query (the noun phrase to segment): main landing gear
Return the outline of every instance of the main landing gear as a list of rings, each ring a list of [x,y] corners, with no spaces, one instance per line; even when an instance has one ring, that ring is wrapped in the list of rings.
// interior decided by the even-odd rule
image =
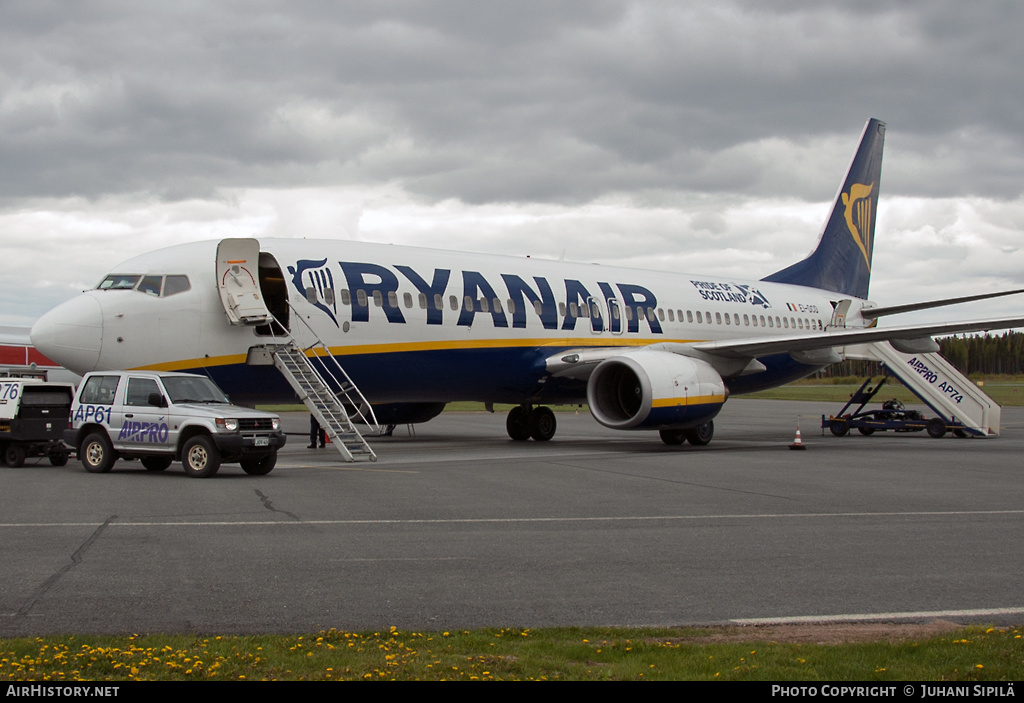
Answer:
[[[537,441],[548,441],[555,435],[557,425],[554,413],[547,407],[533,407],[529,405],[521,405],[511,409],[508,414],[506,422],[506,427],[509,437],[514,440],[523,441],[532,438]]]
[[[714,425],[712,420],[695,428],[683,430],[661,430],[659,434],[663,442],[668,445],[680,445],[688,441],[695,446],[702,446],[707,445],[711,441],[714,431]]]

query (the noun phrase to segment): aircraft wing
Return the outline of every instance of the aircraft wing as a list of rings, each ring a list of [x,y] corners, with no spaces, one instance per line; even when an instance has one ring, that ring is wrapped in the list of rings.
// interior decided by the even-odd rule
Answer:
[[[795,351],[807,351],[880,341],[905,340],[911,341],[938,335],[950,335],[959,333],[1005,329],[1024,326],[1024,318],[1011,318],[923,324],[889,327],[849,328],[835,328],[828,331],[780,337],[767,337],[717,341],[699,342],[687,346],[695,350],[716,356],[735,359],[752,358]]]
[[[899,341],[914,342],[941,335],[1024,327],[1024,317],[886,327],[848,328],[836,328],[823,332],[812,332],[782,336],[747,337],[741,339],[687,343],[656,343],[646,348],[704,358],[729,375],[754,372],[763,368],[754,359],[775,354],[794,352],[806,352],[880,341]],[[642,347],[621,346],[613,347],[584,348],[567,350],[547,358],[545,364],[547,371],[557,377],[568,377],[585,380],[599,363],[607,359]]]

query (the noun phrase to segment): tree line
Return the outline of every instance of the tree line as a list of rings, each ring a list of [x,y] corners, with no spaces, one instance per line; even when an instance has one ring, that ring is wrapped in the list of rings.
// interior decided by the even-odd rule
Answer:
[[[1017,375],[1024,374],[1024,332],[1008,331],[1001,334],[965,335],[936,338],[941,354],[963,374],[994,374]],[[813,376],[817,378],[867,377],[882,375],[879,362],[847,360],[830,366]]]

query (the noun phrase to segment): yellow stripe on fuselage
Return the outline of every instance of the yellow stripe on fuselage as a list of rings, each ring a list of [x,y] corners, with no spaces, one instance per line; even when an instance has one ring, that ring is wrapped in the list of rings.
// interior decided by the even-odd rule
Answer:
[[[620,338],[611,339],[605,338],[594,339],[588,338],[534,338],[532,339],[446,340],[431,342],[415,342],[337,346],[329,348],[332,355],[341,356],[450,350],[525,348],[622,347],[642,347],[657,343],[692,343],[703,340],[642,339]],[[245,364],[247,354],[228,355],[175,361],[136,367],[141,370],[168,371],[187,369]],[[326,356],[322,349],[306,350],[307,357]]]

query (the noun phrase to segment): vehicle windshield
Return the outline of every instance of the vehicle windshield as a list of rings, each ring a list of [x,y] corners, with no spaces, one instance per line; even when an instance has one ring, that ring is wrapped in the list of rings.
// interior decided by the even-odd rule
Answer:
[[[193,377],[178,376],[162,378],[163,384],[172,402],[177,403],[191,402],[206,403],[230,403],[223,392],[213,382],[206,378],[197,376]]]

